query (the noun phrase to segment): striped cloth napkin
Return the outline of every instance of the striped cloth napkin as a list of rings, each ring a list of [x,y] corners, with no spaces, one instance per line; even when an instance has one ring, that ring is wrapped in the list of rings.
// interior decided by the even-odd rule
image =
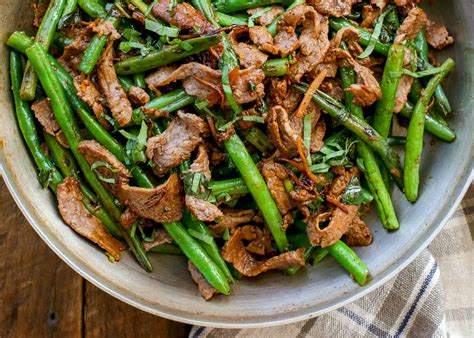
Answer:
[[[383,286],[357,301],[316,318],[283,326],[257,329],[220,329],[193,326],[189,337],[198,338],[217,338],[266,337],[270,338],[337,337],[414,337],[472,337],[474,333],[474,292],[471,284],[474,279],[473,241],[474,233],[474,184],[469,190],[460,206],[438,236],[427,249],[399,274]]]

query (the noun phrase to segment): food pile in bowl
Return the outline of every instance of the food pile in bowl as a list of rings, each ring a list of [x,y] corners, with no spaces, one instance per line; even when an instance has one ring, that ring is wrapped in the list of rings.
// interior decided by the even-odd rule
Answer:
[[[393,189],[400,189],[411,203],[417,201],[420,178],[420,161],[425,131],[444,142],[452,142],[456,136],[445,120],[452,110],[441,83],[454,67],[453,59],[436,60],[432,52],[454,43],[446,28],[430,20],[416,1],[298,0],[230,0],[178,2],[171,0],[90,1],[51,0],[34,5],[35,37],[16,31],[9,37],[11,82],[18,124],[37,167],[39,182],[56,194],[59,212],[67,225],[102,249],[111,262],[119,261],[124,250],[129,250],[145,270],[153,271],[149,255],[184,255],[188,260],[188,268],[203,297],[208,301],[216,294],[230,295],[232,284],[245,277],[254,277],[271,270],[281,270],[288,275],[295,275],[308,263],[314,265],[330,254],[362,286],[370,280],[368,268],[350,247],[371,245],[373,234],[363,219],[373,205],[385,229],[395,232],[400,226],[390,196]],[[399,154],[404,156],[403,168]]]

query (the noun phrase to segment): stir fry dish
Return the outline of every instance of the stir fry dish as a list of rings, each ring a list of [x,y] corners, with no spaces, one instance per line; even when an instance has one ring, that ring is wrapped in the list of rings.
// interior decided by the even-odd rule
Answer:
[[[364,218],[373,204],[386,231],[396,231],[400,226],[390,195],[399,188],[410,202],[416,202],[420,184],[420,167],[425,131],[443,142],[454,142],[455,134],[445,121],[452,109],[441,83],[455,65],[451,57],[439,63],[432,52],[454,43],[445,27],[429,19],[417,0],[212,0],[126,0],[111,2],[95,0],[44,0],[34,5],[34,23],[37,30],[35,37],[19,31],[9,36],[11,85],[19,128],[36,164],[40,183],[56,195],[60,216],[76,232],[99,246],[111,262],[117,262],[128,249],[146,271],[153,271],[151,255],[182,255],[187,259],[190,275],[207,301],[217,294],[230,295],[232,283],[278,269],[285,275],[295,275],[308,264],[315,265],[330,254],[361,286],[370,281],[369,270],[350,247],[371,245],[372,233]]]

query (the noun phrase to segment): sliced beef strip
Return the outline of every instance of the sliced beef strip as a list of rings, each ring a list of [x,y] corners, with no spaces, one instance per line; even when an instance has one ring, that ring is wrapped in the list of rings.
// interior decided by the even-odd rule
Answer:
[[[264,84],[262,83],[265,77],[264,72],[260,69],[248,69],[240,70],[236,68],[229,73],[229,78],[233,96],[236,102],[240,104],[244,104],[249,103],[261,98],[265,95],[265,91]]]
[[[169,244],[173,242],[172,238],[171,237],[165,229],[160,228],[155,230],[154,229],[154,234],[155,238],[152,242],[148,242],[144,241],[143,244],[144,249],[148,252],[149,251],[153,248],[162,244]]]
[[[94,82],[93,82],[88,78],[79,75],[74,78],[74,85],[77,91],[79,97],[91,107],[93,112],[97,119],[105,128],[110,129],[111,127],[110,125],[104,117],[106,113],[105,100]]]
[[[170,169],[175,167],[190,158],[191,154],[194,150],[203,141],[202,137],[208,135],[208,126],[206,122],[196,115],[181,112],[177,112],[177,117],[173,120],[165,131],[161,134],[148,139],[146,154],[149,159],[153,161],[154,165],[154,171],[161,176],[166,174]]]
[[[107,163],[112,170],[111,170],[105,166],[100,166],[95,169],[100,176],[107,179],[113,179],[114,183],[107,183],[102,181],[103,185],[110,189],[113,194],[118,195],[121,186],[127,184],[131,175],[127,168],[107,149],[94,140],[84,140],[79,143],[78,148],[79,152],[83,155],[87,162],[91,165],[97,162],[102,162]]]
[[[213,287],[204,277],[191,261],[188,261],[188,269],[194,282],[196,283],[201,294],[203,298],[207,301],[211,299],[218,291],[218,290]]]
[[[352,5],[361,1],[359,0],[311,0],[307,2],[314,7],[319,13],[336,17],[340,17],[349,15],[352,10]]]
[[[449,33],[445,26],[438,24],[434,22],[430,22],[427,28],[426,33],[427,41],[433,48],[438,49],[442,49],[449,45],[453,43],[454,41],[453,37],[449,35]]]
[[[261,50],[271,54],[278,54],[278,49],[273,44],[273,38],[265,26],[255,26],[249,28],[249,37],[252,42]]]
[[[267,227],[264,227],[263,230],[259,227],[255,225],[244,225],[241,229],[243,236],[245,240],[250,242],[246,247],[247,251],[254,254],[262,256],[267,256],[274,255],[276,252],[272,245],[272,240],[273,238]]]
[[[70,177],[66,177],[62,183],[58,185],[57,190],[58,207],[61,215],[65,222],[76,232],[97,244],[103,249],[110,253],[117,262],[121,257],[120,252],[125,249],[124,245],[110,234],[102,223],[95,217],[89,213],[82,203],[83,198],[77,179]]]
[[[55,117],[50,103],[50,99],[46,98],[35,102],[30,106],[36,118],[43,128],[48,135],[54,136],[57,141],[64,147],[69,148],[69,145]]]
[[[173,173],[166,182],[152,189],[136,187],[132,187],[128,185],[122,185],[117,195],[118,199],[140,217],[152,220],[159,223],[179,221],[182,217],[184,207],[182,185],[178,175]]]
[[[148,93],[143,89],[139,87],[135,86],[132,86],[128,92],[128,96],[130,99],[135,105],[142,106],[146,104],[150,101],[150,97]]]
[[[375,20],[376,20],[382,12],[380,8],[381,7],[377,8],[371,5],[365,5],[362,10],[362,16],[363,20],[360,25],[361,27],[368,28],[372,28],[374,25]]]
[[[280,6],[272,6],[270,10],[266,12],[262,15],[256,19],[257,24],[261,26],[267,26],[271,24],[279,15],[283,13],[284,9]],[[248,15],[253,15],[259,11],[263,9],[263,7],[259,7],[247,10]]]
[[[317,122],[316,126],[312,129],[311,138],[311,143],[310,147],[312,153],[316,153],[321,150],[324,145],[324,140],[323,142],[326,132],[326,125],[325,121],[321,119]]]
[[[122,214],[120,218],[120,223],[124,229],[131,229],[135,222],[139,220],[139,217],[134,212],[127,208]]]
[[[416,4],[421,2],[423,0],[395,0],[393,1],[398,7],[411,6],[412,6]]]
[[[159,0],[153,8],[152,11],[152,15],[166,22],[171,25],[178,27],[182,30],[189,30],[196,31],[201,35],[208,34],[216,30],[206,19],[201,12],[196,9],[191,5],[185,2],[179,3],[174,6],[170,0]]]
[[[413,77],[403,74],[400,78],[395,99],[395,104],[393,112],[398,113],[403,109],[408,100],[408,96],[410,92],[414,79]]]
[[[300,44],[298,38],[291,27],[287,30],[280,30],[274,38],[274,47],[278,50],[280,57],[286,57],[292,53],[298,48]]]
[[[352,247],[353,246],[367,246],[371,244],[373,239],[372,234],[369,228],[365,222],[357,215],[356,215],[353,220],[351,224],[347,233],[343,237],[344,242],[348,245]]]
[[[309,239],[312,246],[320,246],[324,248],[333,244],[339,240],[346,233],[347,233],[353,220],[356,216],[359,207],[354,205],[346,205],[346,211],[336,207],[332,212],[327,212],[313,215],[308,222],[307,233]],[[329,221],[329,225],[322,229],[320,228],[323,223]]]
[[[207,146],[204,144],[200,144],[198,150],[197,156],[196,158],[190,166],[189,171],[195,173],[201,173],[207,180],[211,180],[211,175],[209,157],[207,149]]]
[[[289,177],[285,167],[278,163],[272,161],[268,161],[263,164],[261,170],[264,177],[266,181],[268,187],[276,204],[282,215],[286,214],[297,205],[295,203],[289,193],[285,190],[284,182],[289,179]]]
[[[196,197],[190,195],[186,195],[185,202],[186,206],[189,210],[199,221],[206,222],[210,222],[219,219],[223,218],[224,214],[218,207],[213,204],[209,202]]]
[[[244,68],[259,68],[268,60],[268,55],[259,50],[257,46],[241,42],[238,42],[233,45],[234,50],[240,61],[240,65]]]
[[[285,270],[292,267],[301,267],[305,265],[304,256],[304,249],[299,249],[295,251],[290,251],[270,258],[264,261],[258,261],[246,248],[243,242],[245,238],[241,228],[237,228],[231,235],[230,239],[225,244],[222,250],[222,255],[225,260],[233,265],[234,268],[245,276],[250,277],[254,277],[264,272],[276,269],[281,270]]]
[[[39,27],[44,16],[49,6],[49,1],[38,1],[40,2],[35,2],[32,4],[33,20],[33,26],[37,28]]]
[[[102,54],[97,66],[97,73],[99,86],[104,94],[107,104],[113,116],[120,126],[126,126],[131,121],[133,109],[127,95],[118,80],[113,61],[114,57],[113,42],[109,42]]]
[[[88,28],[92,30],[92,31],[100,36],[108,36],[108,38],[109,42],[117,40],[121,38],[121,36],[110,21],[108,20],[104,20],[100,19],[94,21],[90,24]]]
[[[252,221],[255,215],[255,211],[250,209],[249,210],[223,209],[224,216],[222,220],[216,224],[210,224],[209,229],[213,235],[213,236],[217,237],[221,237],[225,231],[225,229],[229,229],[231,231],[237,226],[241,224],[245,224]]]
[[[394,43],[401,44],[405,41],[411,40],[425,27],[429,26],[429,21],[425,13],[422,9],[418,7],[414,7],[408,12],[408,16],[406,17],[397,31]]]

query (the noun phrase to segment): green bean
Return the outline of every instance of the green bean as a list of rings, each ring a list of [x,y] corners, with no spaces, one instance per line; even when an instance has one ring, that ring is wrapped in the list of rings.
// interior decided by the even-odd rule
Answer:
[[[385,139],[389,136],[392,122],[393,111],[395,106],[395,101],[402,69],[404,64],[405,50],[404,46],[393,44],[388,53],[380,86],[382,93],[382,98],[376,103],[374,120],[372,125],[377,132]]]
[[[378,153],[394,178],[395,182],[400,186],[403,186],[403,173],[401,167],[399,158],[397,154],[377,132],[367,123],[363,120],[349,112],[348,109],[339,102],[321,91],[317,91],[313,96],[313,101],[328,113],[332,117],[357,136],[371,148]],[[293,87],[302,92],[305,92],[307,87],[299,85]]]
[[[199,221],[186,209],[184,212],[182,221],[186,227],[195,231],[207,237],[213,239],[208,243],[201,241],[201,245],[204,250],[213,261],[219,268],[230,283],[234,282],[232,275],[227,265],[220,252],[220,250],[210,232],[208,228],[204,223]]]
[[[104,7],[100,4],[99,0],[78,0],[78,5],[92,18],[104,18],[107,16],[107,12],[106,12]]]
[[[305,4],[305,0],[296,0],[292,3],[291,3],[285,11],[274,19],[271,24],[267,26],[267,29],[272,36],[275,37],[277,33],[277,26],[278,22],[283,16],[286,13],[295,7],[299,5],[301,5]]]
[[[47,51],[51,44],[52,40],[67,0],[52,0],[49,5],[36,34],[35,41],[43,46]],[[38,81],[37,77],[29,62],[28,62],[26,66],[20,91],[21,99],[28,101],[33,101],[36,95],[36,89]]]
[[[441,72],[431,78],[416,105],[411,118],[407,133],[406,143],[405,166],[405,175],[404,180],[405,194],[408,200],[413,203],[417,201],[419,186],[419,171],[421,160],[421,156],[423,145],[425,118],[424,118],[427,108],[436,88],[452,69],[454,68],[455,64],[453,60],[449,58],[441,66]]]
[[[215,12],[215,15],[219,23],[219,25],[225,27],[235,25],[247,25],[248,21],[235,16],[233,16],[220,12]]]
[[[332,257],[347,270],[350,274],[361,286],[365,285],[368,281],[369,276],[369,272],[368,268],[364,262],[360,259],[354,251],[343,242],[339,240],[334,244],[326,248]]]
[[[255,165],[245,146],[240,139],[237,134],[233,134],[225,143],[225,147],[235,165],[241,174],[261,213],[269,229],[272,234],[278,249],[282,252],[287,251],[288,243],[285,232],[282,227],[282,217],[262,176]]]
[[[130,78],[123,76],[118,76],[118,81],[119,79],[120,84],[126,92],[130,91],[130,90],[134,85],[134,80],[133,82]]]
[[[425,131],[426,131],[441,140],[445,142],[452,142],[456,139],[456,135],[454,131],[443,123],[437,120],[430,115],[425,113],[424,117],[425,123]],[[400,112],[399,115],[407,119],[411,119],[414,110],[414,106],[409,102],[407,102],[404,107]]]
[[[256,127],[252,127],[252,128],[244,130],[242,130],[242,134],[243,134],[245,139],[254,147],[258,150],[263,153],[267,153],[271,152],[274,148],[273,144],[269,141],[267,136],[260,128]]]
[[[62,183],[62,177],[48,157],[44,154],[39,140],[34,117],[27,102],[22,100],[20,96],[20,89],[23,72],[22,71],[22,66],[21,55],[15,51],[10,52],[10,66],[11,88],[15,105],[15,110],[19,127],[22,135],[35,163],[39,170],[39,178],[46,178],[49,187],[55,192],[58,184]],[[44,186],[44,180],[42,183]]]
[[[103,50],[108,40],[108,35],[102,35],[96,34],[92,39],[84,53],[81,61],[78,68],[82,73],[86,74],[90,74],[94,69],[96,65],[99,60]],[[118,27],[120,20],[116,13],[113,13],[103,20],[110,22],[115,28]]]
[[[418,69],[423,70],[434,68],[430,63],[428,55],[428,44],[426,38],[426,32],[422,29],[417,35],[414,40],[414,47],[417,52],[418,62]],[[434,95],[435,101],[435,107],[445,116],[451,112],[452,112],[452,109],[448,99],[443,89],[441,84],[436,87]]]
[[[279,59],[272,59],[263,64],[262,69],[265,74],[266,77],[270,77],[283,76],[287,74],[288,70],[289,59],[287,58],[283,58]]]
[[[399,223],[391,199],[390,194],[385,184],[373,150],[368,145],[362,141],[357,143],[356,148],[357,154],[364,164],[361,169],[366,179],[369,183],[369,189],[374,197],[375,203],[383,225],[385,229],[395,230],[399,228]],[[341,67],[340,71],[343,87],[347,88],[356,82],[356,78],[355,71],[350,67]],[[362,120],[364,117],[363,112],[361,107],[353,103],[353,94],[345,91],[345,101],[347,106],[353,115]]]
[[[134,84],[135,86],[143,89],[146,88],[145,75],[145,73],[136,73],[138,74],[134,74],[133,77]]]
[[[309,260],[312,265],[315,265],[321,262],[329,253],[328,249],[326,248],[317,247],[313,248],[315,249],[312,255]]]
[[[78,1],[79,0],[66,0],[66,4],[62,14],[62,18],[72,13],[77,9]]]
[[[211,36],[200,37],[186,40],[177,44],[166,46],[159,50],[153,51],[145,56],[139,56],[131,57],[120,62],[119,61],[115,66],[118,75],[125,75],[139,73],[147,71],[182,59],[194,54],[207,50],[211,47],[219,42],[219,35],[209,35]]]
[[[156,246],[150,249],[149,252],[156,253],[164,254],[177,255],[183,255],[182,251],[179,247],[174,244],[169,244],[165,243]]]
[[[392,136],[387,138],[387,143],[391,146],[405,146],[406,144],[406,139],[405,137],[397,136]]]
[[[192,5],[202,13],[205,17],[214,27],[219,28],[220,28],[220,24],[216,21],[216,17],[210,0],[191,0]]]
[[[155,98],[146,104],[144,107],[148,108],[152,108],[164,111],[171,112],[175,111],[184,107],[194,102],[195,100],[192,96],[188,95],[183,89],[178,89],[171,92]],[[138,108],[133,111],[131,125],[140,125],[143,120],[148,119],[157,119],[152,115],[146,115],[141,108]]]
[[[242,178],[237,178],[233,179],[230,179],[218,181],[211,181],[209,184],[209,188],[211,191],[213,196],[217,197],[222,194],[227,194],[232,196],[236,195],[240,195],[247,194],[250,192],[245,182]]]
[[[105,209],[100,205],[94,193],[87,187],[78,174],[79,170],[73,155],[70,152],[57,142],[55,138],[45,132],[44,133],[44,137],[51,157],[56,166],[59,168],[64,177],[71,176],[79,180],[79,186],[83,196],[82,202],[90,214],[91,214],[98,218],[105,226],[110,233],[116,238],[123,239],[123,237],[120,228]]]
[[[230,286],[224,274],[216,264],[203,249],[196,239],[190,236],[188,232],[180,222],[172,222],[170,223],[162,223],[165,229],[186,256],[196,267],[210,284],[220,292],[226,295],[230,294]]]
[[[35,43],[25,51],[47,95],[50,99],[54,114],[57,121],[63,132],[85,178],[102,202],[105,208],[118,223],[121,216],[121,210],[115,203],[115,199],[105,187],[104,187],[78,149],[78,145],[81,140],[81,137],[78,126],[66,97],[63,89],[54,69],[49,62],[46,51],[40,44]],[[138,260],[146,270],[151,271],[152,267],[150,262],[140,242],[135,241],[129,234],[123,231],[122,234],[132,251]]]
[[[333,30],[338,31],[343,28],[350,27],[356,28],[359,31],[360,35],[359,43],[364,47],[368,46],[371,39],[371,32],[363,28],[352,25],[347,19],[343,18],[339,18],[329,17],[329,25]],[[380,41],[376,41],[374,50],[379,53],[386,56],[388,53],[390,48],[390,44],[381,43]]]
[[[218,11],[225,13],[231,13],[241,11],[248,9],[276,4],[282,4],[289,5],[289,2],[286,0],[218,0],[214,2],[214,5]]]

